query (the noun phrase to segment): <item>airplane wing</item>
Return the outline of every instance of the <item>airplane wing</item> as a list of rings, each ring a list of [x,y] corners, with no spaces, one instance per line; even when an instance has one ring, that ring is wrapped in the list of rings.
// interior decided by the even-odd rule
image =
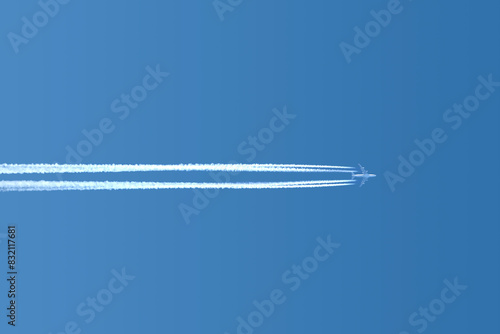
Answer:
[[[359,164],[358,164],[360,168],[362,174],[363,174],[367,173],[365,172],[365,168]]]
[[[363,179],[360,184],[360,187],[362,187],[366,181],[366,179]]]

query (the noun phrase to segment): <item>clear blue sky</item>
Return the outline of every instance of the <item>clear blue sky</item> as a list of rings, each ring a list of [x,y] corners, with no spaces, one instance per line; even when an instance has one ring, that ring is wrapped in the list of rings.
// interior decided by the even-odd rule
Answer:
[[[333,164],[355,166],[360,163],[378,176],[362,187],[258,191],[224,191],[207,195],[188,191],[74,192],[64,193],[1,193],[0,234],[13,224],[18,228],[18,329],[7,325],[7,280],[0,283],[1,332],[36,333],[237,333],[241,316],[240,332],[269,333],[499,333],[499,173],[499,126],[500,82],[499,3],[492,1],[336,1],[294,2],[281,0],[263,1],[210,1],[48,1],[25,0],[5,3],[0,13],[1,48],[0,82],[3,110],[0,114],[0,149],[3,162],[161,163],[228,162]],[[266,143],[251,143],[285,107],[289,116]],[[331,254],[316,247],[329,236],[337,246]],[[415,169],[400,167],[400,157],[419,163]],[[273,300],[274,311],[260,323],[258,314],[271,313],[264,300]],[[197,174],[192,179],[208,181],[224,176]],[[418,154],[416,140],[427,144],[428,155]],[[186,175],[162,175],[156,178],[185,180]],[[182,205],[193,208],[188,218],[180,214]],[[310,274],[293,269],[293,265],[309,266]],[[1,239],[0,248],[6,262],[6,239]],[[387,178],[399,180],[392,191]],[[230,180],[245,180],[249,176],[239,175]],[[147,181],[154,176],[137,175]]]

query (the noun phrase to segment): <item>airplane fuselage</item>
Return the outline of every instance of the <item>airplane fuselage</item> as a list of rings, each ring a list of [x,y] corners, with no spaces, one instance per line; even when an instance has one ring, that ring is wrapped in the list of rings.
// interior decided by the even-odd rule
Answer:
[[[376,175],[374,174],[354,174],[353,172],[352,177],[355,178],[362,178],[367,179],[372,177],[376,177]]]

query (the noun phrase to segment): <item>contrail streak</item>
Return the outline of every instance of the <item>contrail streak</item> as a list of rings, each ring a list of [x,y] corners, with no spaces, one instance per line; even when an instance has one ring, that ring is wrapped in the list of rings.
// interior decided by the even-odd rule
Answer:
[[[213,172],[217,171],[234,172],[322,172],[351,173],[355,171],[354,167],[318,165],[275,164],[172,164],[168,165],[148,164],[101,164],[99,165],[85,164],[0,164],[0,174],[42,174],[65,173],[106,173],[129,172],[175,171],[184,172],[198,171]]]
[[[240,183],[208,183],[186,182],[141,182],[87,181],[34,181],[24,180],[22,181],[0,181],[0,192],[19,191],[60,191],[77,190],[81,191],[88,190],[150,190],[173,189],[274,189],[297,188],[307,188],[330,187],[347,186],[355,184],[353,181],[345,180],[307,181],[281,182],[262,182]]]
[[[170,164],[166,165],[154,164],[33,164],[0,164],[0,174],[37,174],[82,173],[108,173],[131,172],[230,172],[308,172],[355,173],[354,167],[321,165],[277,164]],[[353,185],[356,181],[350,180],[289,181],[271,182],[243,182],[239,183],[225,182],[164,182],[110,181],[46,181],[26,180],[8,181],[0,181],[0,192],[19,191],[38,191],[99,190],[127,190],[140,189],[144,190],[177,189],[272,189],[332,187]]]

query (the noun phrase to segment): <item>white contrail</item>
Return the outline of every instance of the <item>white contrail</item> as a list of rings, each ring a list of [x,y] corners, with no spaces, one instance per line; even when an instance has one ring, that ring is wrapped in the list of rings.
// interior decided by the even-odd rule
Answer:
[[[306,188],[329,187],[346,186],[356,184],[352,181],[348,180],[304,181],[284,182],[263,182],[241,183],[212,183],[180,182],[143,182],[87,181],[35,181],[23,180],[21,181],[0,181],[0,192],[17,191],[44,191],[93,190],[140,190],[183,189],[273,189],[296,188]]]
[[[183,172],[200,171],[213,172],[217,171],[234,172],[327,172],[352,173],[355,169],[352,167],[338,166],[314,165],[274,164],[174,164],[168,165],[138,164],[134,165],[128,164],[60,164],[0,164],[0,174],[42,174],[65,173],[111,173],[124,172],[179,171]]]
[[[313,165],[281,164],[171,164],[167,165],[151,164],[62,164],[0,164],[0,174],[43,174],[66,173],[108,173],[131,172],[160,172],[164,171],[183,172],[213,172],[217,171],[232,172],[325,172],[354,173],[354,168],[343,166]],[[82,190],[122,190],[145,189],[263,189],[331,187],[352,185],[356,182],[349,180],[294,181],[233,183],[228,182],[220,183],[194,182],[140,182],[118,181],[49,181],[20,180],[16,181],[0,181],[0,191],[51,191]]]

